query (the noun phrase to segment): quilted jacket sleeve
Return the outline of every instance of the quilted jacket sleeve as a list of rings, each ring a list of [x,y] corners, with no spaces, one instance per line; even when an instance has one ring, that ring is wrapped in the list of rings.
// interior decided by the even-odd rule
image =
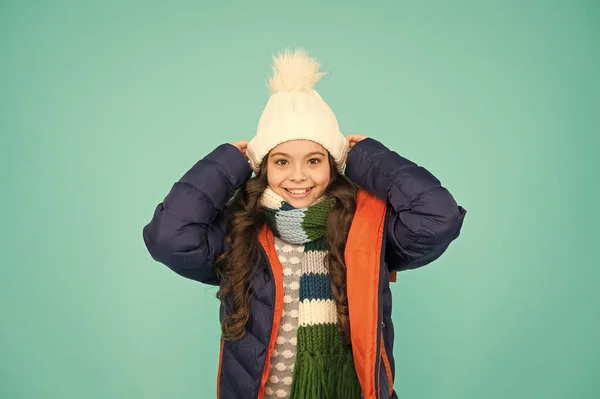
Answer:
[[[391,272],[417,268],[432,262],[445,252],[450,243],[458,237],[467,211],[457,204],[452,195],[441,185],[439,180],[424,168],[390,150],[379,142],[371,138],[367,138],[357,143],[349,152],[345,174],[360,187],[388,203],[388,224],[385,260]]]
[[[162,203],[158,204],[151,220],[142,230],[144,242],[153,259],[165,265],[178,274],[190,279],[213,285],[220,284],[214,269],[214,260],[225,251],[225,226],[224,209],[226,204],[238,188],[242,186],[251,176],[251,168],[243,154],[231,144],[222,144],[204,158],[200,160],[175,183]]]

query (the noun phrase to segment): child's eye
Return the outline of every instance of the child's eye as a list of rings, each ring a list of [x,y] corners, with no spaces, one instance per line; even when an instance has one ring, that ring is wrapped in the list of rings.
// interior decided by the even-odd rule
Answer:
[[[279,159],[281,160],[278,160],[275,162],[277,165],[281,165],[282,166],[288,163],[287,162],[285,159]]]
[[[314,164],[318,164],[320,161],[321,160],[317,158],[313,158],[309,160],[309,163]]]

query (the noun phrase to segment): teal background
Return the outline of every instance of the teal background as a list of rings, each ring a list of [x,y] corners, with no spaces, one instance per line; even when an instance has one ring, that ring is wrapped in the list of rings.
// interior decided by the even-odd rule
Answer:
[[[396,389],[400,398],[436,399],[501,398],[600,398],[600,266],[594,250],[598,248],[600,56],[598,43],[600,7],[595,1],[424,1],[302,1],[145,2],[123,1],[0,2],[0,161],[2,222],[0,284],[0,398],[214,398],[219,334],[216,289],[180,277],[149,257],[140,232],[175,181],[200,158],[221,143],[251,138],[266,101],[272,54],[286,47],[305,46],[330,73],[316,87],[335,112],[345,133],[365,133],[433,172],[468,211],[461,235],[441,258],[422,269],[401,273],[393,289],[396,332]]]

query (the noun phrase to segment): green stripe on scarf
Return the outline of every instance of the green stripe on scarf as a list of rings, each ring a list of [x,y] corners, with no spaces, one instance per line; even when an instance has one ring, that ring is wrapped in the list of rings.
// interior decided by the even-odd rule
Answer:
[[[298,347],[291,393],[292,399],[358,399],[361,395],[361,388],[355,371],[352,352],[342,345],[336,325],[329,324],[306,327],[300,326],[298,332]]]
[[[301,227],[311,241],[315,240],[323,236],[326,231],[327,217],[333,205],[331,198],[327,197],[325,199],[307,208],[306,212],[301,224]]]

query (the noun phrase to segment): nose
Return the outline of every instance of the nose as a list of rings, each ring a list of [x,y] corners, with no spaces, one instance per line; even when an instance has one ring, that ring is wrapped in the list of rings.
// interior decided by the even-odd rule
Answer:
[[[292,170],[291,171],[290,180],[300,182],[298,181],[302,181],[306,180],[306,175],[304,169],[301,164],[296,164]]]

